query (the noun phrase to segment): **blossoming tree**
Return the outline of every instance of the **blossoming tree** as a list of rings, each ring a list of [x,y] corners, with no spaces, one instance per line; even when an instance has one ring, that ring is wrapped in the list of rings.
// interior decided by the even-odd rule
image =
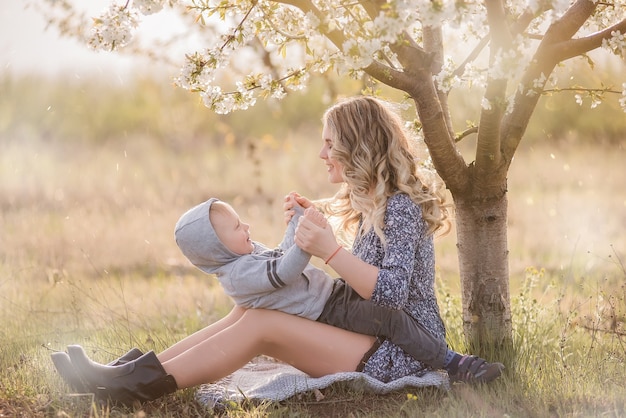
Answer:
[[[67,0],[37,0],[48,7],[50,17],[65,32],[75,32],[95,49],[116,50],[130,46],[133,35],[143,16],[167,9],[189,19],[188,36],[201,40],[202,48],[182,54],[177,84],[200,95],[207,107],[220,114],[250,107],[259,98],[281,98],[290,90],[303,88],[311,74],[335,71],[341,76],[360,77],[364,75],[405,93],[415,107],[419,121],[414,124],[428,147],[432,163],[452,193],[456,208],[458,253],[463,293],[463,319],[466,335],[472,343],[497,343],[511,339],[511,328],[507,236],[507,172],[541,95],[557,86],[558,65],[566,61],[572,65],[590,63],[587,53],[597,49],[623,57],[626,52],[626,0],[277,0],[117,0],[83,32],[80,16]],[[461,132],[453,125],[448,100],[450,90],[470,85],[481,89],[482,101],[476,105],[478,120]],[[620,87],[578,88],[577,101],[589,100],[593,106],[613,92],[626,112],[626,82]],[[455,145],[469,135],[476,136],[475,160],[466,162]],[[153,45],[149,52],[155,54],[164,45]]]

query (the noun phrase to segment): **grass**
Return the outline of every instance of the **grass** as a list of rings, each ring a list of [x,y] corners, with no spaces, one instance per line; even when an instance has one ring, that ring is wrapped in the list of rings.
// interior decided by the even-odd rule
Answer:
[[[254,141],[254,147],[240,140],[180,142],[152,140],[139,134],[100,144],[89,141],[63,141],[25,134],[3,135],[0,145],[0,357],[0,416],[184,417],[213,415],[195,402],[192,388],[145,405],[140,410],[110,409],[95,404],[89,396],[71,396],[52,368],[49,353],[73,343],[83,344],[97,360],[108,361],[133,346],[158,351],[224,315],[233,306],[211,277],[202,274],[188,264],[173,242],[173,225],[185,209],[212,195],[230,201],[251,225],[254,239],[276,245],[282,233],[282,195],[295,189],[310,197],[328,196],[334,191],[317,156],[319,132],[298,131],[279,141],[269,135]],[[534,144],[521,148],[509,175],[509,232],[514,346],[504,354],[507,370],[502,379],[487,387],[455,386],[449,393],[434,389],[410,389],[383,396],[369,394],[339,383],[324,390],[321,401],[312,392],[280,403],[230,405],[225,415],[237,417],[276,416],[341,416],[364,417],[393,416],[489,417],[620,416],[626,414],[626,240],[622,237],[626,221],[624,147],[615,143],[600,146],[563,143],[548,147]],[[464,350],[454,232],[437,240],[439,300],[452,347]]]

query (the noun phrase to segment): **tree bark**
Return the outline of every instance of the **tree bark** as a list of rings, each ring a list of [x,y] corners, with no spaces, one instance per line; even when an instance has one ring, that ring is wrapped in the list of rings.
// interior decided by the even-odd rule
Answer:
[[[463,317],[464,331],[470,345],[475,348],[493,344],[499,345],[510,341],[512,337],[509,284],[507,233],[507,196],[505,192],[499,197],[479,201],[469,196],[455,197],[456,209],[457,242],[462,291]]]

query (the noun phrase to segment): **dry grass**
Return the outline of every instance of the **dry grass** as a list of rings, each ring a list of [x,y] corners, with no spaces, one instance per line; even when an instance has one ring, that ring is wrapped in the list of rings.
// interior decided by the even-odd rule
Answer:
[[[157,351],[225,314],[231,305],[211,278],[192,269],[173,242],[173,225],[184,210],[211,195],[231,201],[252,227],[253,238],[275,245],[282,234],[281,196],[294,189],[314,198],[332,194],[322,163],[317,158],[317,133],[292,137],[282,143],[266,137],[256,149],[197,144],[193,152],[184,152],[143,139],[114,143],[99,148],[79,145],[65,146],[26,138],[4,139],[0,146],[0,324],[0,416],[123,416],[130,411],[102,410],[83,397],[68,397],[49,360],[49,350],[59,350],[71,343],[83,343],[104,361],[134,346]],[[449,395],[429,390],[409,391],[378,397],[338,386],[327,389],[323,403],[306,396],[278,404],[232,406],[229,416],[558,416],[618,416],[626,411],[624,324],[626,312],[625,268],[626,242],[622,236],[626,226],[626,174],[623,168],[626,150],[618,145],[608,148],[564,145],[521,149],[509,175],[511,291],[514,306],[516,348],[504,379],[487,388],[455,388]],[[454,233],[437,241],[440,299],[452,346],[462,347],[460,325],[455,240]],[[187,390],[146,406],[143,412],[151,416],[189,416],[210,415],[193,401],[193,391]]]

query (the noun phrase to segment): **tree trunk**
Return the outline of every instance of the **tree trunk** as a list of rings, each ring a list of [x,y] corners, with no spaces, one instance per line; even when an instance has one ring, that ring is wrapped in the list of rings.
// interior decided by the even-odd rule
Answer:
[[[467,197],[455,197],[458,256],[462,288],[463,317],[464,331],[470,345],[480,351],[480,347],[497,346],[510,341],[512,333],[509,288],[507,233],[507,196],[505,192],[497,198],[478,200]]]

